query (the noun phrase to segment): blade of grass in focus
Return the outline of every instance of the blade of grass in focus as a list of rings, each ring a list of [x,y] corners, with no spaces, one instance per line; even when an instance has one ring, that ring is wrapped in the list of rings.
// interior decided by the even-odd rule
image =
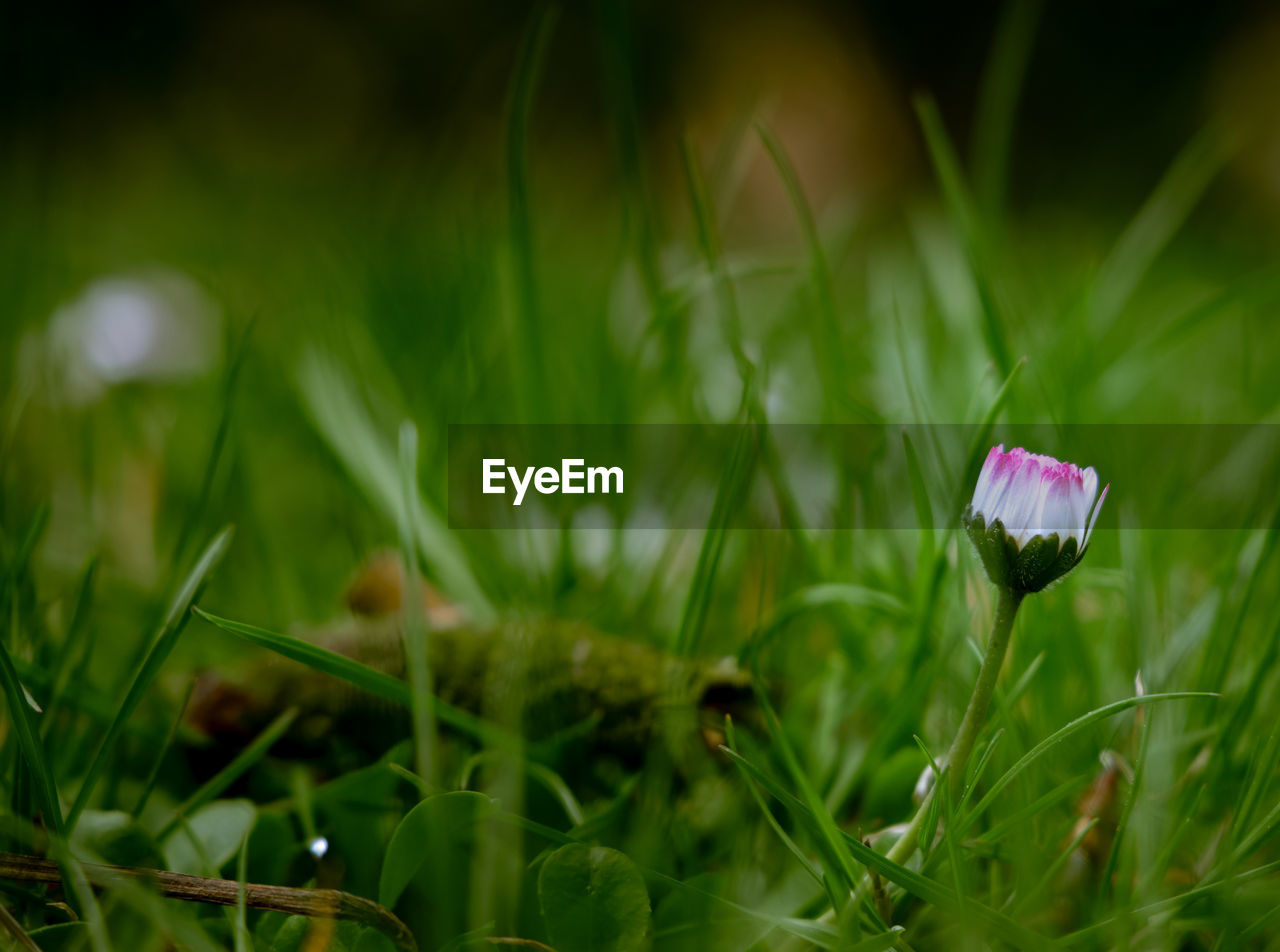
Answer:
[[[290,708],[280,714],[251,742],[211,778],[203,784],[176,808],[173,816],[155,835],[156,843],[162,843],[196,812],[216,799],[266,755],[270,749],[287,731],[298,715],[297,708]]]
[[[973,900],[958,896],[947,887],[892,861],[850,834],[842,833],[844,844],[856,860],[884,878],[924,901],[986,926],[999,938],[1021,949],[1040,951],[1050,946],[1048,939],[1021,925],[1002,913]],[[777,799],[791,810],[813,819],[804,803],[784,790],[755,765],[735,751],[724,748],[726,755],[747,769],[755,779]]]
[[[87,805],[120,733],[175,646],[189,618],[189,609],[201,592],[209,577],[229,548],[233,532],[229,526],[216,535],[197,559],[194,566],[178,589],[161,626],[137,671],[116,715],[95,752],[67,818],[66,830],[68,837]]]
[[[142,791],[132,812],[135,818],[140,817],[156,786],[165,758],[168,754],[184,718],[198,680],[194,676],[189,682],[181,702],[177,707],[166,736],[156,752],[151,770],[142,784]]]
[[[81,578],[66,636],[57,657],[54,669],[50,672],[48,702],[45,707],[47,715],[41,728],[42,737],[46,737],[60,710],[66,689],[73,680],[79,664],[90,653],[92,645],[86,637],[88,628],[87,622],[94,596],[94,588],[99,562],[95,556],[89,562]]]
[[[403,681],[330,650],[293,637],[216,616],[196,607],[192,608],[197,615],[216,627],[326,674],[342,679],[373,695],[408,709],[414,703],[410,687]],[[432,696],[431,703],[436,718],[454,728],[492,746],[508,746],[519,741],[499,727]]]
[[[1168,692],[1157,694],[1141,695],[1128,698],[1108,704],[1080,716],[1037,744],[996,780],[969,814],[960,821],[960,836],[969,829],[979,816],[987,809],[1002,790],[1025,769],[1049,751],[1073,735],[1086,728],[1117,713],[1136,707],[1165,701],[1199,699],[1220,699],[1220,695],[1203,692]]]
[[[57,837],[63,833],[63,816],[58,794],[33,715],[32,702],[14,667],[6,642],[12,643],[17,629],[17,607],[15,599],[11,604],[7,638],[0,640],[0,682],[3,686],[10,721],[23,757],[31,773],[36,799],[45,823]]]

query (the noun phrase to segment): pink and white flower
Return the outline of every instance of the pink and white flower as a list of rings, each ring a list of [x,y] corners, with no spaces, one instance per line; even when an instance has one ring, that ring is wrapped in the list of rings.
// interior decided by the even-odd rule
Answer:
[[[979,476],[971,504],[965,511],[964,522],[993,581],[1023,591],[1037,591],[1072,568],[1085,553],[1109,485],[1098,494],[1098,475],[1092,467],[1083,468],[1019,448],[1005,452],[1002,444],[991,449]]]

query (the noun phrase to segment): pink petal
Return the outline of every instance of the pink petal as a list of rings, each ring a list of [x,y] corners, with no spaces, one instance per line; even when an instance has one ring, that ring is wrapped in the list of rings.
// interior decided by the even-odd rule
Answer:
[[[972,505],[975,510],[981,512],[993,485],[996,481],[998,472],[1002,469],[1002,462],[1004,458],[1003,444],[999,444],[991,449],[982,467],[975,489],[972,500]]]

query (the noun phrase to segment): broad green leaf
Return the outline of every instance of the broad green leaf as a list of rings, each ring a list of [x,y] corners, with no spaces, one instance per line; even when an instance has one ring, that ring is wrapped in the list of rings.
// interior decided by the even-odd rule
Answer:
[[[473,791],[453,791],[424,800],[407,813],[394,832],[384,856],[379,885],[379,902],[388,908],[394,907],[410,883],[431,859],[431,866],[465,883],[476,825],[490,812],[491,802],[488,797]]]
[[[253,803],[246,800],[222,800],[213,802],[191,815],[164,844],[163,851],[167,866],[171,871],[199,875],[214,875],[236,854],[255,821],[257,812]]]
[[[643,947],[650,920],[649,898],[642,873],[625,854],[609,848],[572,844],[557,849],[544,863],[538,881],[539,902],[551,942],[559,952],[633,952]]]
[[[108,811],[86,810],[82,815],[71,840],[71,853],[87,862],[106,862],[111,864],[129,866],[152,866],[160,863],[160,856],[153,836],[126,811]]]

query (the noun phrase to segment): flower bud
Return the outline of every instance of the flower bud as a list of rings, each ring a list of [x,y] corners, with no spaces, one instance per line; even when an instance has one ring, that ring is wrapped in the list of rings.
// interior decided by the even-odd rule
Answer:
[[[1075,465],[1015,448],[1006,453],[1002,444],[992,448],[981,470],[972,501],[964,513],[964,524],[993,583],[1020,593],[1036,592],[1067,573],[1083,556],[1109,485],[1098,495],[1098,477],[1092,466],[1082,470]]]

